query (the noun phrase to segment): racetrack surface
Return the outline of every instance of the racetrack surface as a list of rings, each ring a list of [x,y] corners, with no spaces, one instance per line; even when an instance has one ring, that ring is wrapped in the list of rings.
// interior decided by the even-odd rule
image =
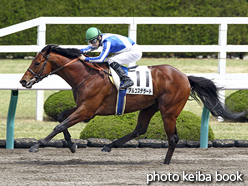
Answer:
[[[21,185],[33,185],[37,186],[42,185],[54,185],[58,186],[85,185],[97,186],[108,185],[147,185],[147,179],[153,179],[155,174],[156,182],[150,182],[151,185],[238,185],[248,185],[248,148],[210,148],[206,149],[196,148],[178,148],[176,149],[170,165],[164,165],[163,163],[167,149],[161,148],[124,148],[114,149],[109,153],[101,152],[101,148],[79,148],[76,153],[72,154],[67,148],[41,148],[38,153],[29,153],[27,149],[16,149],[12,150],[0,149],[0,185]],[[239,179],[239,182],[223,182],[216,182],[216,176],[216,171],[227,179],[228,177],[234,180],[234,178]],[[209,178],[213,181],[198,181],[204,177]],[[178,182],[173,181],[169,174],[173,175],[175,179],[179,178]],[[193,182],[190,178],[191,173],[194,177]],[[164,181],[157,181],[158,177]],[[244,180],[242,183],[239,178]],[[167,181],[165,181],[167,175]],[[220,179],[220,175],[217,178]]]

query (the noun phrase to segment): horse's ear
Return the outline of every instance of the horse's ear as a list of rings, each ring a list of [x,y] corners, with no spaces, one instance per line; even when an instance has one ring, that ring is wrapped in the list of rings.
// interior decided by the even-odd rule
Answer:
[[[49,54],[50,53],[53,46],[54,45],[48,45],[47,52],[45,53]]]
[[[46,52],[48,55],[50,53],[53,46],[54,45],[48,44],[50,45],[46,45],[41,51],[42,52]]]

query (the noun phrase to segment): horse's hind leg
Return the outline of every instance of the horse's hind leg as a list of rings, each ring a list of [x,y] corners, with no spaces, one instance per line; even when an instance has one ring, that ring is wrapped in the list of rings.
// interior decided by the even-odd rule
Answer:
[[[163,103],[162,101],[160,102],[159,107],[160,112],[162,116],[163,124],[164,122],[164,127],[167,137],[169,144],[169,146],[166,157],[164,161],[164,164],[169,164],[171,160],[173,153],[177,144],[179,140],[179,138],[176,127],[176,120],[178,116],[181,112],[187,100],[186,96],[185,98],[180,100],[181,99],[174,99],[175,102],[177,100],[177,103],[171,102],[170,104],[166,104],[162,105]]]
[[[173,153],[177,144],[179,140],[179,138],[176,127],[176,118],[172,116],[170,116],[166,118],[163,118],[164,123],[164,127],[166,132],[169,145],[168,151],[167,152],[166,157],[164,161],[164,164],[169,164],[171,160]]]
[[[169,147],[164,161],[164,164],[169,164],[176,146],[179,140],[179,138],[176,127],[176,122],[177,118],[183,109],[186,103],[190,93],[190,87],[187,80],[185,81],[184,82],[182,77],[178,82],[182,83],[180,85],[179,83],[175,84],[179,87],[170,86],[172,87],[168,88],[166,93],[159,98],[158,103],[158,107],[160,111],[164,125],[164,127],[167,137],[169,143]]]
[[[65,129],[63,132],[65,140],[66,140],[69,148],[72,153],[75,153],[77,149],[77,145],[74,143],[72,143],[71,138],[71,136],[68,130],[69,129]],[[74,108],[72,108],[68,110],[61,112],[58,117],[58,121],[61,123],[63,121],[78,108],[76,107]]]
[[[128,141],[129,141],[134,138],[145,133],[146,133],[148,125],[149,125],[150,120],[152,117],[158,110],[157,104],[155,104],[145,109],[141,110],[139,114],[138,119],[137,125],[133,132],[111,143],[103,147],[102,151],[106,152],[110,152],[112,147],[119,147]]]

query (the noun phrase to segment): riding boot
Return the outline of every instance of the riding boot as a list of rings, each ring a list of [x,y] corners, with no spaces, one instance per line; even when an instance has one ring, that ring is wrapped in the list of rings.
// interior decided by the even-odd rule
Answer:
[[[122,86],[120,86],[120,90],[123,90],[133,85],[134,83],[127,75],[125,71],[122,68],[117,62],[113,62],[109,65],[113,68],[120,78],[121,82],[122,80],[123,82]]]

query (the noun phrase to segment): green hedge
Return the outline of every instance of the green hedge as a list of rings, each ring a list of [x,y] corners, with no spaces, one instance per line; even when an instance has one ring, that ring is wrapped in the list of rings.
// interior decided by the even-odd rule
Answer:
[[[70,90],[64,90],[57,92],[53,94],[48,97],[44,104],[44,108],[46,115],[54,119],[54,120],[58,120],[58,117],[61,112],[67,110],[76,106],[76,104],[74,100],[72,91]]]
[[[233,112],[241,112],[245,110],[248,110],[248,90],[239,90],[235,92],[230,95],[225,99],[225,103],[229,109]]]
[[[108,139],[112,140],[120,138],[130,133],[135,129],[137,121],[138,115],[138,111],[133,113],[126,114],[119,116],[97,116],[89,122],[87,124],[83,131],[81,132],[80,137],[81,139],[96,138],[101,138]],[[184,139],[190,141],[200,141],[200,137],[201,119],[196,115],[188,111],[182,111],[180,115],[177,120],[177,125],[176,123],[178,133],[180,139]],[[166,140],[166,135],[164,130],[163,123],[161,117],[160,112],[157,112],[152,118],[149,125],[146,133],[136,138],[137,139],[141,139],[145,138],[150,139],[157,139]],[[213,131],[209,125],[209,140],[213,140],[214,136]]]
[[[52,1],[48,0],[38,1],[16,0],[2,0],[0,8],[0,28],[2,28],[43,16],[60,17],[248,17],[248,2],[244,0],[235,1],[231,0],[221,1],[223,0],[209,0],[203,1],[181,0],[174,1],[168,0],[161,1],[131,0],[122,1],[118,0],[114,1],[102,0],[89,1],[69,0]],[[150,25],[138,25],[137,34],[137,43],[143,45],[178,45],[218,45],[218,25],[160,25],[152,24]],[[122,24],[108,25],[110,24],[84,25],[69,25],[47,25],[46,40],[46,44],[77,45],[85,44],[85,31],[91,26],[96,26],[103,32],[118,33],[124,35],[128,35],[128,25]],[[36,45],[37,35],[37,28],[33,28],[6,36],[0,38],[1,45]],[[228,25],[228,44],[236,45],[239,44],[243,45],[248,44],[248,25]],[[171,55],[168,53],[144,53],[143,57],[165,57]],[[197,55],[197,53],[177,53],[176,55],[182,57],[189,57]],[[13,53],[13,57],[22,57],[26,55],[35,55],[35,53]],[[4,57],[9,54],[4,53],[0,53],[0,57]]]

